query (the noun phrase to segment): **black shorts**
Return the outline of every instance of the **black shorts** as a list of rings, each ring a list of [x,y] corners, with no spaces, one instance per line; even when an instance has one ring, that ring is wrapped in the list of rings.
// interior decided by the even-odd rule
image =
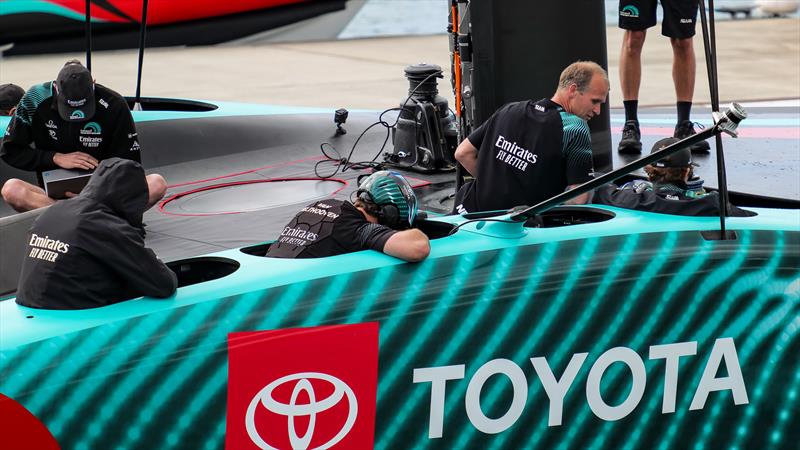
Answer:
[[[698,10],[698,0],[661,0],[664,18],[662,22],[662,35],[673,38],[682,39],[694,36]],[[619,27],[628,30],[640,31],[654,26],[657,22],[656,14],[657,0],[619,0]]]

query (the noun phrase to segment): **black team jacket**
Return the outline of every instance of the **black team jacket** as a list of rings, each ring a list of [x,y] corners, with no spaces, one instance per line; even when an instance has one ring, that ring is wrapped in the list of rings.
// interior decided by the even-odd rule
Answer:
[[[601,204],[642,211],[685,216],[719,216],[719,194],[715,192],[710,192],[704,195],[692,198],[684,194],[686,186],[677,186],[669,184],[664,186],[656,185],[654,189],[649,189],[638,192],[629,188],[619,188],[611,183],[597,188],[594,192],[592,203]],[[743,217],[754,216],[755,213],[737,207],[728,202],[728,216]]]
[[[16,302],[23,306],[52,309],[80,309],[104,306],[140,296],[167,297],[173,294],[177,286],[176,275],[158,259],[153,251],[145,247],[142,217],[149,197],[143,168],[134,161],[116,158],[102,161],[79,196],[58,202],[48,208],[34,223],[28,236],[28,245],[20,276]]]
[[[68,153],[79,151],[89,154],[99,160],[114,157],[123,158],[141,162],[140,149],[137,133],[130,111],[124,98],[114,91],[98,84],[95,85],[96,112],[91,119],[81,122],[68,122],[61,119],[57,110],[51,81],[30,88],[20,102],[17,111],[10,122],[0,145],[0,156],[6,163],[19,169],[40,172],[59,168],[53,161],[53,156],[57,153]]]

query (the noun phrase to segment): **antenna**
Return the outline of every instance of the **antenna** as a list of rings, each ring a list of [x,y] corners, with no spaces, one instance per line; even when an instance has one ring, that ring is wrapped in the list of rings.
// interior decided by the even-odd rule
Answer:
[[[143,61],[143,57],[146,38],[147,10],[148,0],[143,0],[142,14],[141,18],[139,46],[138,63],[137,78],[133,110],[142,111],[142,107],[140,102],[141,98],[141,81]]]
[[[91,62],[92,42],[91,19],[91,12],[90,8],[91,4],[91,0],[86,0],[85,5],[85,24],[86,46],[86,67],[90,73],[91,71]]]
[[[716,119],[719,114],[719,92],[716,53],[715,25],[714,14],[714,0],[709,0],[708,18],[706,14],[705,0],[698,0],[699,5],[705,54],[706,63],[712,109],[712,113]],[[728,211],[728,192],[723,147],[721,134],[717,134],[715,138],[715,148],[719,194],[720,228],[720,234],[719,239],[724,240],[731,238],[735,239],[735,234],[726,232],[725,222]]]

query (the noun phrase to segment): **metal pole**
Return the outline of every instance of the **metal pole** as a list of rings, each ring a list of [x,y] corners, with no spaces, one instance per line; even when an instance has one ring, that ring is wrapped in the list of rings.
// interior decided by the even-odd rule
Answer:
[[[713,0],[709,0],[708,15],[708,20],[706,16],[705,0],[699,0],[699,4],[707,68],[712,109],[715,113],[719,113],[719,92],[716,53],[716,46],[714,12]],[[728,207],[729,195],[727,187],[727,183],[723,144],[721,135],[716,135],[715,140],[715,150],[717,166],[717,173],[719,190],[720,230],[721,239],[727,239],[725,218],[728,214]]]
[[[148,0],[143,0],[143,4],[140,31],[137,79],[134,104],[134,110],[141,110],[142,108],[140,103],[141,95],[141,82],[144,50],[146,38],[147,10]]]
[[[91,62],[92,42],[91,19],[91,12],[90,10],[91,0],[86,0],[85,5],[85,24],[86,46],[86,66],[90,73],[91,71]]]

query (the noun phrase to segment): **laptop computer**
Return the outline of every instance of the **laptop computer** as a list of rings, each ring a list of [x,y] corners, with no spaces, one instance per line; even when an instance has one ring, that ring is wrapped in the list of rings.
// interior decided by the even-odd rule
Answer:
[[[66,198],[66,192],[71,192],[77,195],[88,182],[91,176],[92,171],[76,169],[56,169],[41,173],[44,184],[46,194],[51,198],[56,199],[61,199]]]

